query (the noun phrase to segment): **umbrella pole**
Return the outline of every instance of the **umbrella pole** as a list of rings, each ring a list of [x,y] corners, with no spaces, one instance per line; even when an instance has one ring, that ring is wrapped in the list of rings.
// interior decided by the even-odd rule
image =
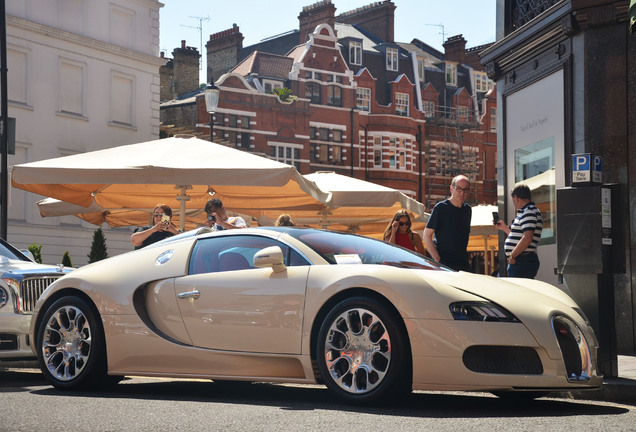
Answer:
[[[186,218],[185,209],[186,201],[190,201],[190,196],[187,195],[186,192],[188,189],[192,189],[192,185],[176,185],[174,189],[180,189],[180,194],[176,198],[180,203],[180,212],[179,216],[180,230],[185,232],[185,216]]]

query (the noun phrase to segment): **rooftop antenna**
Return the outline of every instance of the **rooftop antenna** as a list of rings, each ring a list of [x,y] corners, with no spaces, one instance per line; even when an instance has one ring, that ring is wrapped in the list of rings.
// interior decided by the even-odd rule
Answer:
[[[210,20],[209,16],[203,17],[191,16],[188,18],[200,20],[199,21],[199,26],[197,27],[198,26],[181,25],[181,26],[190,28],[194,28],[199,30],[200,38],[200,48],[199,67],[201,71],[202,69],[202,22],[206,20],[206,22]]]
[[[433,26],[440,27],[441,29],[441,33],[437,33],[442,35],[442,45],[444,44],[445,40],[445,38],[444,25],[440,23],[441,24],[422,24],[428,26]]]

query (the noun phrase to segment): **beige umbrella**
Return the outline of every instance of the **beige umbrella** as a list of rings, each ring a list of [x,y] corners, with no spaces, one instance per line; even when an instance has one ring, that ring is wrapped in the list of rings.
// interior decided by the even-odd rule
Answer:
[[[425,206],[397,190],[362,180],[327,171],[321,171],[303,176],[314,183],[325,193],[332,194],[332,207],[317,211],[305,210],[300,209],[287,211],[298,226],[312,226],[341,231],[349,231],[364,235],[381,238],[385,228],[396,212],[401,209],[407,210],[411,216],[414,230],[423,230],[429,214],[425,212]],[[258,220],[260,225],[272,225],[279,214],[269,211],[262,211],[263,215]]]
[[[225,207],[239,213],[259,217],[263,210],[281,212],[293,209],[306,210],[321,210],[331,205],[331,196],[303,177],[292,166],[218,144],[194,138],[173,137],[163,139],[13,166],[11,180],[14,187],[85,207],[96,205],[104,209],[118,209],[122,210],[154,208],[157,203],[164,203],[175,209],[180,226],[184,230],[186,210],[201,210],[212,196],[222,199]]]

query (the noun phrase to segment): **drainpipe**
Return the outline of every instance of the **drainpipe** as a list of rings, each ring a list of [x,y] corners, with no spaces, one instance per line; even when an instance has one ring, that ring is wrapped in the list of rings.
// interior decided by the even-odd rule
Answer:
[[[368,130],[367,126],[363,126],[362,124],[359,124],[359,127],[363,128],[365,133],[364,134],[364,146],[365,150],[364,167],[365,181],[369,181],[368,166]]]
[[[353,179],[354,177],[354,109],[352,108],[350,112],[350,150],[351,148],[350,157],[351,170],[350,175]]]
[[[418,202],[423,203],[422,179],[423,178],[422,167],[422,126],[418,125],[417,139],[418,143],[418,166],[419,170],[418,193]]]

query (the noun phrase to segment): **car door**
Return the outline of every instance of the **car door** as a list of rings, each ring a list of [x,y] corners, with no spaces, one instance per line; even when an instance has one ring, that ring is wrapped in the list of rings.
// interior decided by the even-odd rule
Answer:
[[[279,241],[262,236],[248,235],[232,235],[200,239],[194,247],[191,258],[189,275],[175,279],[175,293],[184,324],[194,345],[203,348],[244,352],[300,354],[304,299],[309,266],[307,261],[291,248]],[[270,268],[253,268],[253,256],[258,251],[269,246],[279,246],[284,253],[287,270],[276,273]]]

